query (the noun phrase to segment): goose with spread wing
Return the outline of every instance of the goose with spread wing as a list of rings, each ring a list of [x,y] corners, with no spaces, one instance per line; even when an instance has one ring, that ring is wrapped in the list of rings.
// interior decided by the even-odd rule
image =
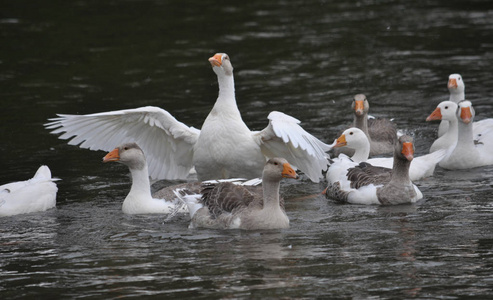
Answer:
[[[268,115],[269,123],[266,128],[260,131],[251,131],[243,121],[236,102],[234,85],[233,68],[229,56],[224,53],[218,53],[208,59],[217,76],[219,85],[219,94],[215,104],[203,124],[201,130],[186,125],[178,121],[165,110],[155,107],[146,107],[84,115],[72,115],[60,114],[45,126],[55,134],[60,134],[59,139],[70,139],[69,144],[91,149],[110,151],[116,145],[131,141],[137,142],[146,154],[151,178],[156,179],[176,179],[185,178],[194,166],[200,180],[241,177],[246,178],[260,177],[265,163],[268,157],[283,157],[306,174],[313,182],[318,182],[326,166],[326,152],[331,148],[307,132],[299,125],[300,121],[283,113],[274,111]]]
[[[44,166],[39,167],[33,178],[28,180],[9,183],[0,186],[0,217],[36,212],[44,211],[56,207],[56,197],[58,189],[55,181],[59,179],[52,178],[50,169],[45,164]]]
[[[263,170],[262,181],[262,193],[254,193],[242,186],[226,183],[206,184],[200,194],[195,194],[191,193],[185,189],[177,189],[176,194],[181,200],[187,204],[191,219],[190,228],[196,228],[201,227],[205,228],[254,230],[263,229],[281,229],[289,227],[289,220],[285,212],[279,193],[281,178],[290,178],[297,179],[298,175],[285,159],[281,158],[272,158],[267,161]]]
[[[394,156],[392,169],[376,167],[364,162],[351,168],[345,172],[341,172],[339,178],[328,179],[328,186],[324,191],[325,196],[342,203],[363,204],[374,204],[389,205],[411,203],[415,202],[423,197],[422,193],[412,182],[409,176],[409,168],[414,156],[414,147],[412,137],[403,134],[398,140],[394,148]]]

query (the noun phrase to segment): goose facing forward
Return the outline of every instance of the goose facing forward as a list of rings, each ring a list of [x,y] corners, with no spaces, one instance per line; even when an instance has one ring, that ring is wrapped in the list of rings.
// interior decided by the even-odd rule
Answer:
[[[220,183],[213,185],[205,186],[201,195],[187,195],[182,191],[176,193],[180,198],[187,203],[191,218],[190,228],[195,228],[199,227],[223,229],[243,229],[247,230],[268,229],[280,229],[289,227],[289,220],[280,201],[279,189],[281,178],[298,178],[296,173],[285,159],[281,158],[272,158],[267,161],[263,170],[262,183],[263,193],[252,193],[243,187],[227,183]]]
[[[488,119],[482,120],[480,125],[476,126],[472,124],[475,116],[475,111],[470,101],[465,100],[458,103],[458,107],[456,111],[455,117],[457,121],[457,141],[454,147],[449,148],[448,154],[439,164],[442,168],[449,169],[466,169],[484,166],[493,164],[493,139],[493,126],[492,119]]]
[[[375,167],[363,162],[352,168],[337,181],[328,183],[328,186],[324,192],[327,197],[343,203],[362,204],[374,204],[389,205],[411,203],[415,202],[423,197],[422,193],[412,182],[409,177],[409,168],[414,155],[414,150],[413,139],[409,136],[403,134],[399,139],[394,148],[394,152],[393,169],[388,169],[379,167]]]
[[[61,115],[45,125],[54,134],[62,133],[59,139],[70,139],[69,144],[91,149],[110,151],[116,145],[131,141],[137,142],[146,153],[151,179],[185,179],[193,166],[200,180],[241,177],[246,178],[260,177],[267,157],[283,157],[306,174],[313,181],[317,183],[326,167],[326,153],[331,148],[307,132],[299,125],[300,121],[288,115],[275,111],[268,114],[269,124],[261,131],[251,131],[243,121],[236,102],[234,85],[233,68],[229,56],[224,53],[219,53],[208,59],[216,75],[219,86],[219,94],[215,104],[203,124],[201,130],[189,127],[178,121],[165,110],[155,107],[145,107],[85,115]]]
[[[38,169],[33,178],[25,181],[14,182],[6,184],[0,186],[0,217],[36,212],[45,211],[56,206],[56,196],[58,189],[56,184],[54,181],[58,180],[51,177],[51,171],[47,166],[43,165]]]
[[[450,74],[448,80],[447,87],[449,91],[450,96],[448,101],[455,102],[453,103],[458,103],[463,100],[465,100],[465,85],[461,75],[459,74]],[[439,123],[438,133],[438,137],[442,137],[449,129],[449,121],[444,119]]]
[[[393,152],[394,144],[397,140],[397,132],[395,124],[389,120],[384,118],[368,118],[369,108],[369,102],[364,94],[358,94],[353,97],[352,108],[354,115],[354,120],[351,127],[355,127],[363,131],[367,137],[370,145],[370,150],[369,155],[372,156],[384,154],[389,154]],[[344,153],[348,155],[353,155],[355,150],[348,148],[341,148],[335,151],[336,154],[340,153]]]

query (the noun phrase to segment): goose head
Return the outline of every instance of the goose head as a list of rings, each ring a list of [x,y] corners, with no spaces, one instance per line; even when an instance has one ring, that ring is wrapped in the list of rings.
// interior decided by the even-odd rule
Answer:
[[[369,103],[365,95],[363,94],[358,94],[356,95],[355,95],[353,100],[352,107],[353,111],[356,116],[362,116],[369,111]]]
[[[460,102],[459,101],[457,112],[457,119],[461,122],[465,124],[469,124],[469,123],[473,122],[474,117],[475,115],[475,111],[470,101],[465,100]]]
[[[368,138],[363,131],[357,128],[353,127],[345,130],[337,139],[334,148],[346,146],[352,149],[362,149],[369,146]]]
[[[427,118],[426,121],[441,120],[446,120],[450,121],[456,119],[455,114],[457,110],[458,105],[454,102],[450,101],[442,101],[436,108]]]
[[[146,163],[145,156],[141,148],[135,143],[127,143],[117,147],[106,155],[103,159],[103,162],[117,162],[121,163],[125,165],[130,169],[137,169],[139,170],[144,169]]]
[[[233,67],[230,60],[229,56],[225,53],[216,53],[215,55],[209,58],[209,61],[214,71],[218,76],[223,75],[232,76],[233,74]]]
[[[451,94],[457,94],[464,93],[465,87],[465,85],[460,74],[451,74],[450,76],[449,74],[448,86],[447,84],[448,89]]]
[[[292,168],[285,158],[270,158],[266,163],[263,172],[263,180],[279,181],[283,178],[289,178],[298,179],[298,176],[293,168]]]
[[[398,141],[395,145],[394,155],[399,159],[407,161],[412,161],[414,157],[414,150],[415,152],[414,146],[413,139],[411,136],[405,135],[401,135],[403,136],[400,136]]]

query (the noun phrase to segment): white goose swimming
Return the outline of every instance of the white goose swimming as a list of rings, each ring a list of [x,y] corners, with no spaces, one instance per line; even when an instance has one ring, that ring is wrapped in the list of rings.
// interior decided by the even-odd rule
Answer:
[[[455,116],[457,120],[457,136],[455,146],[449,148],[447,155],[438,165],[446,169],[466,169],[489,165],[493,164],[493,125],[489,122],[491,119],[484,120],[483,126],[478,126],[477,132],[475,133],[473,122],[475,115],[475,111],[470,101],[465,100],[458,103],[458,107]],[[452,127],[452,119],[449,119]]]
[[[289,227],[289,220],[284,210],[284,207],[279,194],[280,182],[282,178],[298,178],[296,173],[285,159],[281,158],[272,158],[267,161],[263,170],[262,183],[263,193],[253,193],[244,187],[228,183],[219,183],[205,187],[200,194],[195,194],[182,190],[178,190],[176,194],[182,200],[187,203],[191,218],[190,228],[199,228],[197,227],[224,229],[243,229],[247,230],[270,229],[280,229]]]
[[[389,120],[384,118],[369,118],[368,115],[370,106],[366,96],[363,94],[358,94],[353,97],[352,108],[354,115],[354,120],[351,127],[355,127],[363,131],[367,137],[370,146],[369,153],[370,156],[393,153],[394,144],[397,140],[397,130],[395,124]],[[339,148],[334,151],[335,154],[343,153],[347,155],[353,155],[354,151],[350,148]]]
[[[56,196],[58,189],[56,183],[53,181],[60,180],[51,177],[51,171],[47,166],[43,165],[38,169],[33,178],[25,181],[14,182],[6,184],[0,186],[0,217],[5,216],[9,216],[28,213],[44,211],[56,206]]]
[[[347,158],[342,158],[338,164],[343,162],[347,165],[347,169],[351,167],[356,163],[365,162],[378,167],[392,168],[393,164],[393,157],[375,158],[368,159],[370,145],[364,132],[357,128],[352,128],[346,129],[336,141],[334,147],[336,148],[345,146],[355,150],[351,160],[355,163],[349,163]],[[441,150],[433,153],[417,157],[412,160],[409,171],[410,180],[415,181],[432,175],[438,162],[445,157],[446,150]],[[332,164],[328,170],[326,176],[333,176],[331,175]],[[338,161],[335,157],[332,161]]]
[[[459,74],[450,74],[447,86],[450,94],[448,102],[449,101],[457,103],[465,99],[465,85],[461,75]],[[441,120],[438,130],[438,137],[443,136],[448,130],[449,124],[447,120]]]
[[[326,153],[330,147],[308,133],[299,124],[299,120],[279,112],[271,112],[268,117],[269,125],[261,131],[250,131],[242,119],[236,103],[233,73],[233,68],[228,55],[224,53],[219,53],[208,59],[217,75],[219,86],[219,95],[214,106],[204,122],[201,130],[189,127],[178,121],[165,110],[155,107],[145,107],[85,115],[59,115],[46,125],[54,134],[62,133],[59,138],[70,139],[69,144],[91,149],[110,151],[114,145],[134,140],[141,146],[147,156],[151,179],[172,179],[185,178],[194,166],[200,180],[238,177],[247,178],[260,177],[267,157],[283,157],[306,174],[313,182],[318,182],[326,168]]]
[[[175,197],[174,190],[178,188],[185,188],[197,193],[201,190],[201,182],[193,182],[176,185],[164,188],[157,191],[151,195],[151,191],[147,164],[144,152],[136,143],[127,143],[117,147],[103,158],[103,162],[118,162],[124,164],[129,168],[131,175],[132,183],[130,191],[124,200],[122,206],[122,211],[126,214],[165,214],[172,213],[187,212],[186,207]],[[236,184],[257,185],[260,181],[252,181],[246,182],[240,179],[227,180]]]
[[[443,120],[447,121],[447,131],[433,143],[430,149],[430,153],[443,149],[448,150],[454,148],[457,142],[458,134],[458,119],[456,115],[458,108],[458,104],[451,101],[442,101],[437,107],[427,118],[426,121]],[[493,119],[489,118],[474,122],[472,122],[473,138],[474,142],[478,140],[493,127]]]
[[[414,150],[413,141],[410,136],[404,135],[399,138],[394,149],[394,154],[393,167],[391,170],[386,168],[376,167],[364,162],[352,168],[345,172],[341,172],[339,178],[328,178],[328,187],[323,191],[327,197],[343,203],[362,204],[374,204],[389,205],[411,203],[415,202],[423,197],[422,193],[412,182],[409,177],[409,168],[414,156]]]

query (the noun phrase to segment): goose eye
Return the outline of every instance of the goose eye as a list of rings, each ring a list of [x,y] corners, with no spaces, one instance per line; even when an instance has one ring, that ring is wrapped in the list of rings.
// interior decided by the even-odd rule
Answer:
[[[275,163],[273,164],[277,166],[278,164],[278,162],[273,162]]]
[[[448,109],[448,106],[445,106],[445,109]]]
[[[348,133],[351,135],[353,135],[353,132]]]
[[[128,150],[128,147],[124,147],[124,150]]]

